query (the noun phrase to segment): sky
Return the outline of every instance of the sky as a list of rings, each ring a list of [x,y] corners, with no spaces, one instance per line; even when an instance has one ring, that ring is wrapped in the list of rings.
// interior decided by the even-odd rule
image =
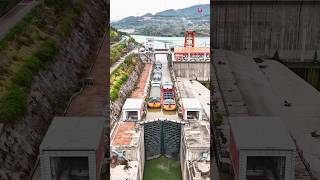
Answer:
[[[199,4],[209,4],[211,0],[110,0],[110,19],[111,21],[120,20],[126,17],[131,16],[141,16],[147,13],[151,13],[153,14],[169,9],[180,9],[188,7]]]

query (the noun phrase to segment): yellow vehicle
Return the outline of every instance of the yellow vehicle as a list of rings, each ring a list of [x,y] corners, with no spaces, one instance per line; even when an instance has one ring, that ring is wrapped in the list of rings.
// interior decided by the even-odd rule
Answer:
[[[176,102],[172,99],[166,99],[165,101],[164,99],[163,108],[164,110],[168,111],[172,111],[176,110]]]
[[[148,107],[151,108],[160,108],[161,106],[160,100],[153,99],[152,101],[151,98],[148,102]]]
[[[149,108],[159,108],[161,107],[160,92],[160,85],[158,84],[153,84],[151,87],[149,99],[147,103]]]

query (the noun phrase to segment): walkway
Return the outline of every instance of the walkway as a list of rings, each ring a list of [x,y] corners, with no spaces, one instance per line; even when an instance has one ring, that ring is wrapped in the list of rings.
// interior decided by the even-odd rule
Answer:
[[[135,90],[131,95],[131,98],[144,98],[147,94],[146,87],[149,83],[148,84],[150,73],[150,69],[151,71],[152,64],[145,64],[143,71],[141,74],[137,84],[137,86]]]
[[[107,93],[107,83],[109,78],[108,74],[107,53],[109,44],[108,40],[106,36],[98,56],[94,65],[90,73],[90,77],[94,79],[94,84],[91,86],[85,86],[81,93],[74,98],[69,107],[67,111],[66,116],[101,116],[105,114],[107,102],[106,91]]]
[[[110,74],[121,64],[122,64],[127,56],[133,53],[138,53],[138,49],[136,48],[134,49],[128,53],[124,56],[122,57],[116,62],[112,65],[111,64],[110,70]]]
[[[123,42],[123,41],[128,39],[127,36],[123,36],[125,37],[121,37],[123,38],[119,41],[111,45],[111,47],[115,46],[122,42]]]
[[[1,17],[0,18],[0,40],[5,37],[5,36],[9,31],[12,28],[30,12],[30,10],[34,8],[39,2],[37,1],[24,0],[18,4],[13,8],[6,14]]]

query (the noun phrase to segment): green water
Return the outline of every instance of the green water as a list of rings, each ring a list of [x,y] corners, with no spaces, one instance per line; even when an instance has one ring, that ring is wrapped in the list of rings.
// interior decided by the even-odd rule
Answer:
[[[162,156],[158,158],[154,159],[145,161],[144,174],[144,180],[180,180],[182,179],[181,174],[180,163],[179,161]]]

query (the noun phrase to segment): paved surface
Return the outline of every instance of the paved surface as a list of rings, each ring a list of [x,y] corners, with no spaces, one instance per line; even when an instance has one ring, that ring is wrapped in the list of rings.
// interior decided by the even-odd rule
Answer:
[[[151,71],[152,65],[153,64],[145,64],[143,71],[141,74],[137,83],[137,86],[133,93],[131,94],[131,98],[144,98],[147,94],[146,87],[148,84]]]
[[[216,64],[217,68],[228,66],[230,71],[218,71],[218,78],[225,88],[228,84],[228,81],[221,81],[221,79],[230,79],[234,78],[234,82],[232,92],[240,92],[240,96],[238,96],[240,102],[245,102],[249,115],[266,116],[278,116],[286,125],[291,134],[296,141],[298,148],[302,150],[304,159],[309,163],[313,173],[316,177],[320,178],[320,139],[312,138],[310,133],[315,130],[320,129],[320,93],[305,81],[296,75],[283,65],[275,61],[267,60],[261,64],[255,63],[252,58],[244,56],[227,51],[218,51],[214,53],[226,54],[219,59],[227,64]],[[296,158],[296,178],[301,179],[307,179],[306,172],[301,162],[300,158]],[[236,96],[230,93],[229,94],[222,92],[227,105],[232,103]],[[287,107],[282,104],[286,100],[293,104],[291,107]],[[258,68],[262,64],[266,65],[266,68]],[[236,115],[229,109],[230,115]]]
[[[0,40],[5,37],[5,36],[9,30],[17,24],[31,9],[37,5],[40,2],[36,1],[25,0],[19,3],[6,14],[1,17],[0,18]]]
[[[107,59],[108,61],[107,53],[109,44],[108,40],[106,36],[98,56],[89,76],[94,79],[94,85],[90,86],[85,86],[81,94],[75,97],[71,103],[67,111],[66,116],[100,116],[104,115],[107,101],[106,95],[108,78],[110,78],[108,75],[108,68]]]
[[[208,119],[210,118],[210,90],[208,89],[199,82],[195,80],[189,80],[191,79],[177,77],[177,86],[178,86],[181,93],[181,98],[196,98],[200,103],[204,111],[204,112]]]
[[[120,57],[120,59],[118,61],[113,64],[110,68],[110,74],[121,64],[122,64],[127,56],[133,53],[138,53],[138,49],[136,49],[138,48],[134,49],[125,55],[126,56]]]
[[[125,146],[126,145],[130,145],[130,144],[132,140],[132,135],[131,131],[134,131],[135,125],[135,123],[133,122],[124,122],[126,123],[121,123],[116,131],[116,133],[113,138],[111,142],[111,145],[114,146],[121,145]]]

